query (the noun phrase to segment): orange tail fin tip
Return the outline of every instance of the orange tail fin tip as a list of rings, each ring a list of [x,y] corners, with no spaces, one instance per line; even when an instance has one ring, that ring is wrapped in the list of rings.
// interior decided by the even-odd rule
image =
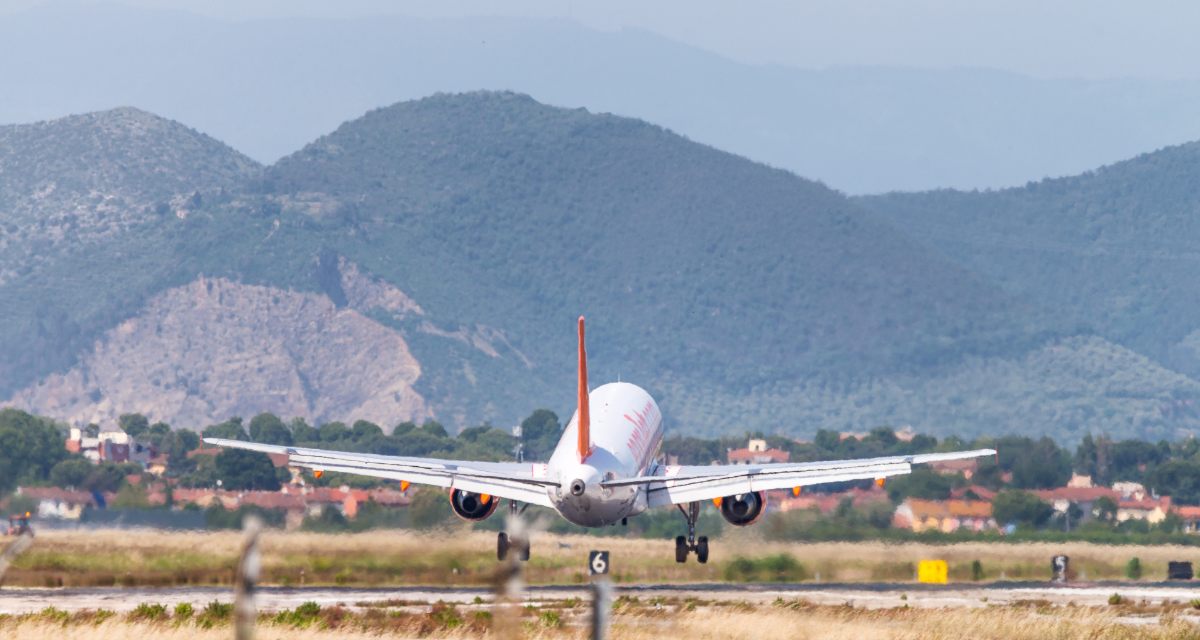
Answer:
[[[587,363],[585,343],[585,326],[584,319],[581,315],[578,322],[579,343],[578,350],[579,361],[578,366],[578,451],[579,461],[582,462],[589,457],[592,452],[592,447],[590,435],[589,393],[587,375]]]

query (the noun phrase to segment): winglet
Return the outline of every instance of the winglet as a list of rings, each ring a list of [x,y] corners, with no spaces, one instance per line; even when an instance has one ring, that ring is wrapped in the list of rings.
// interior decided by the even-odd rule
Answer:
[[[578,324],[579,339],[578,354],[579,359],[578,368],[578,451],[579,461],[583,462],[592,452],[592,447],[590,435],[589,394],[587,371],[587,364],[585,342],[585,326],[584,319],[581,315]]]

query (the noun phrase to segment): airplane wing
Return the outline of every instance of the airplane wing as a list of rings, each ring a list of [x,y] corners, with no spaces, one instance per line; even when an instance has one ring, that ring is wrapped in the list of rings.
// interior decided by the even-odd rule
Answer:
[[[648,492],[649,507],[656,507],[712,499],[756,491],[780,489],[842,481],[884,478],[890,476],[910,473],[912,464],[995,455],[995,450],[983,449],[971,451],[909,455],[868,459],[797,463],[778,463],[738,466],[658,466],[652,476],[613,480],[601,483],[606,488],[635,485],[645,485]]]
[[[203,442],[220,446],[289,456],[289,464],[319,471],[334,471],[409,482],[496,496],[549,507],[553,506],[546,493],[546,487],[558,484],[545,478],[545,464],[472,462],[367,454],[265,444],[234,440],[207,438]]]

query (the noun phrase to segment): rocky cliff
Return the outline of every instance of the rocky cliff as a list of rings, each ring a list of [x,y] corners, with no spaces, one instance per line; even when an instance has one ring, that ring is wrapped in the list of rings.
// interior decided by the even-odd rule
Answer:
[[[235,415],[248,417],[267,411],[286,417],[301,416],[312,422],[368,420],[389,428],[405,420],[421,421],[432,416],[425,399],[412,389],[422,370],[400,333],[363,315],[376,308],[398,317],[421,313],[421,308],[399,290],[361,275],[355,265],[342,261],[342,283],[349,305],[341,309],[326,296],[237,283],[225,279],[203,278],[153,297],[142,312],[105,333],[69,372],[49,375],[17,393],[7,404],[77,424],[110,424],[121,413],[136,411],[179,427],[198,429]]]

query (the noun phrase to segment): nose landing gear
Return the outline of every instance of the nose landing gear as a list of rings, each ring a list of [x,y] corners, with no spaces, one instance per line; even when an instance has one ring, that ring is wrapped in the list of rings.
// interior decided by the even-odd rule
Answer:
[[[510,510],[510,527],[521,534],[510,537],[507,532],[499,532],[497,542],[497,557],[500,562],[506,560],[510,551],[517,554],[516,559],[523,561],[528,561],[530,557],[530,543],[527,528],[519,525],[517,521],[523,514],[528,504],[523,505],[518,511],[516,500],[509,500]]]
[[[528,539],[510,538],[506,532],[500,532],[498,535],[497,548],[497,556],[498,560],[502,561],[506,560],[510,551],[515,554],[517,559],[523,561],[528,561],[530,557],[530,544]]]
[[[699,502],[688,503],[686,511],[682,504],[677,505],[687,521],[688,527],[688,537],[678,536],[676,540],[675,556],[678,563],[685,563],[690,552],[694,551],[697,557],[697,561],[703,564],[707,562],[709,554],[708,541],[707,536],[700,536],[697,542],[695,534],[696,523],[699,512]]]

